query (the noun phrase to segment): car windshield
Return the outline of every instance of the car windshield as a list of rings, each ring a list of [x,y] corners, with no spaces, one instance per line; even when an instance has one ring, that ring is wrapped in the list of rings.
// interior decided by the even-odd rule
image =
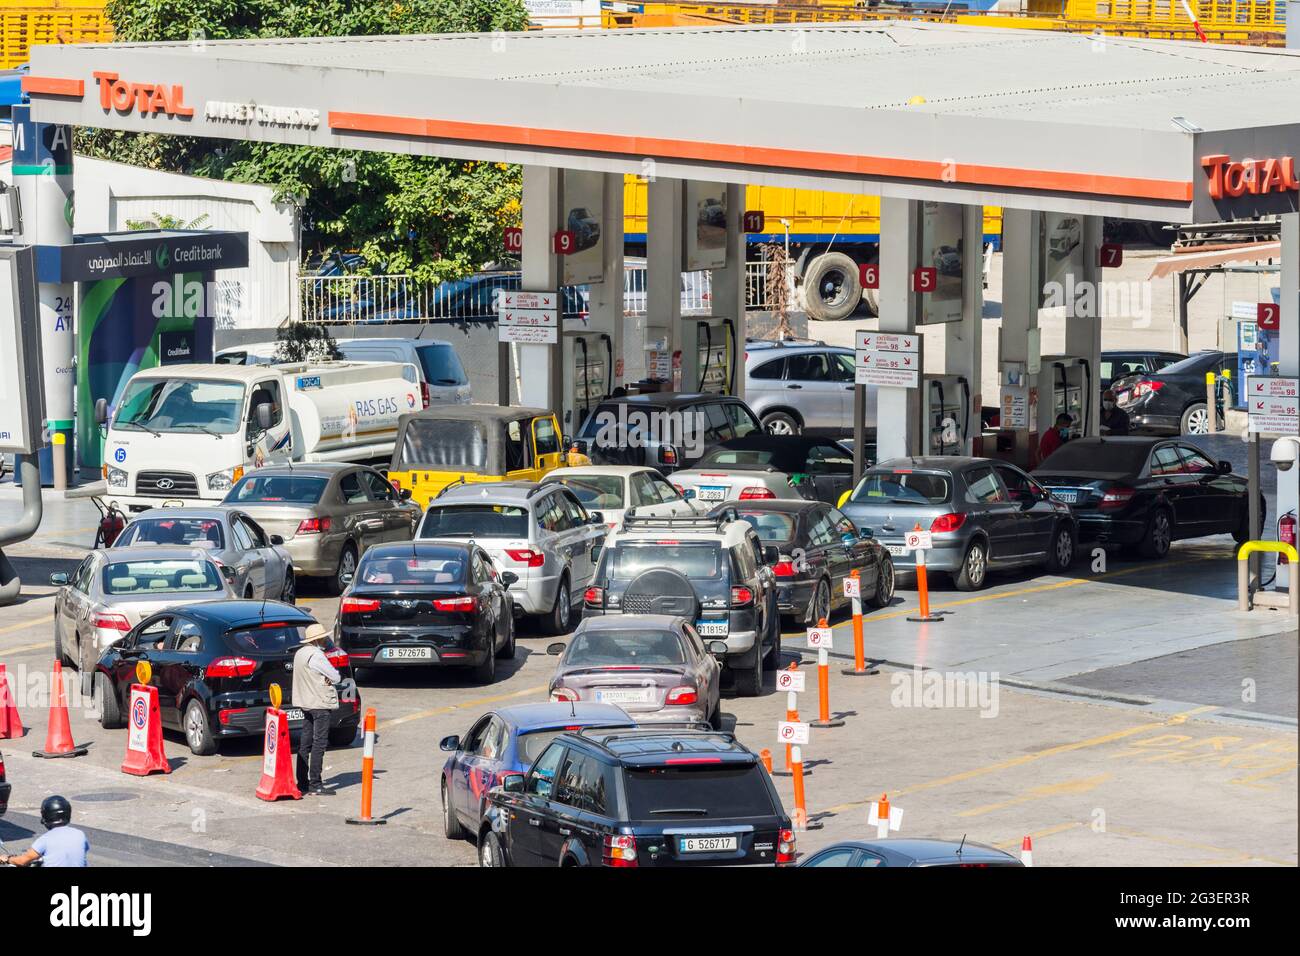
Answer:
[[[630,820],[641,821],[687,818],[694,819],[770,816],[777,812],[762,776],[763,772],[756,763],[745,765],[698,765],[642,768],[628,768],[626,772],[626,793]]]
[[[656,568],[667,568],[676,570],[690,579],[715,579],[721,577],[720,549],[711,543],[683,544],[675,541],[665,540],[633,545],[625,545],[612,549],[608,575],[613,579],[630,580],[644,571]]]
[[[253,474],[244,477],[226,496],[224,503],[247,503],[264,502],[269,503],[314,504],[319,502],[327,484],[327,478],[316,476],[300,476],[285,474],[263,475]]]
[[[768,513],[757,511],[748,511],[737,509],[739,516],[753,527],[763,543],[793,540],[795,533],[795,518],[792,514],[778,513]]]
[[[426,381],[432,384],[446,386],[467,384],[468,380],[457,353],[450,345],[442,344],[420,345],[417,350]]]
[[[628,433],[640,436],[643,441],[654,440],[672,442],[681,441],[685,413],[670,416],[662,406],[613,402],[608,402],[600,404],[587,418],[578,438],[607,440],[616,444],[623,442]]]
[[[620,509],[624,507],[624,482],[622,477],[615,475],[580,475],[553,479],[569,488],[584,506],[590,510]]]
[[[407,422],[393,470],[408,470],[415,467],[437,470],[465,470],[479,472],[487,468],[489,448],[484,425],[475,421],[462,420],[416,419]]]
[[[528,538],[528,513],[525,507],[484,504],[431,506],[424,519],[419,534],[420,538],[458,537],[495,538]]]
[[[1144,442],[1066,442],[1039,465],[1035,472],[1111,472],[1129,474],[1138,474],[1144,466],[1151,449],[1150,445]]]
[[[205,430],[219,434],[230,434],[239,430],[242,420],[245,386],[238,382],[180,378],[137,378],[131,380],[117,405],[112,427],[148,430],[159,432]]]
[[[278,654],[293,654],[302,643],[306,627],[310,622],[295,624],[274,621],[269,623],[233,629],[225,633],[225,640],[228,650],[238,653]]]
[[[103,590],[111,595],[183,592],[221,592],[224,588],[223,580],[215,565],[205,560],[135,560],[109,563],[103,570]]]
[[[931,504],[943,504],[949,502],[951,495],[951,483],[948,475],[930,472],[918,472],[901,470],[875,470],[867,472],[852,497],[851,501],[867,503],[875,501],[888,501],[898,503]]]
[[[117,542],[117,546],[152,544],[171,545],[190,545],[221,550],[225,547],[224,534],[221,522],[214,518],[137,518],[129,524]]]
[[[379,557],[369,554],[363,559],[358,575],[361,584],[389,584],[419,586],[463,584],[465,577],[465,562],[462,555],[450,552],[435,556],[419,555],[413,557],[409,554],[389,557]]]
[[[679,638],[672,631],[656,629],[621,629],[613,631],[602,628],[574,634],[564,658],[565,666],[597,666],[610,665],[623,667],[680,664],[684,662],[683,650]]]

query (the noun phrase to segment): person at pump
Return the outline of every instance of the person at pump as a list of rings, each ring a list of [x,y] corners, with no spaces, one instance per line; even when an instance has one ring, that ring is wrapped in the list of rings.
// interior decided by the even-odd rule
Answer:
[[[308,794],[318,796],[332,795],[333,791],[326,789],[322,781],[323,761],[328,742],[331,714],[339,705],[336,687],[342,677],[324,654],[323,647],[330,634],[321,624],[312,623],[306,630],[303,643],[295,654],[293,664],[292,704],[305,712],[306,724],[301,731],[296,768],[298,788]]]
[[[59,795],[52,795],[42,802],[40,813],[42,822],[47,832],[36,839],[30,848],[21,855],[0,855],[0,863],[23,867],[29,866],[39,860],[43,867],[88,867],[89,842],[84,832],[70,826],[72,811],[70,801]]]
[[[1038,453],[1038,462],[1042,462],[1064,444],[1069,439],[1070,429],[1073,423],[1072,417],[1067,413],[1061,412],[1055,419],[1054,427],[1045,433],[1041,438]]]
[[[1128,415],[1118,407],[1114,393],[1108,389],[1102,394],[1102,410],[1100,420],[1100,430],[1102,435],[1117,436],[1128,435],[1130,430],[1130,423]]]

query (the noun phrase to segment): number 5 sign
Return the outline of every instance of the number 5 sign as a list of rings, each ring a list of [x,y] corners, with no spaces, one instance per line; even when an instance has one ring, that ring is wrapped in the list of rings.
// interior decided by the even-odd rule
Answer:
[[[937,270],[933,267],[920,267],[914,270],[912,277],[912,291],[919,293],[933,293],[937,287]]]

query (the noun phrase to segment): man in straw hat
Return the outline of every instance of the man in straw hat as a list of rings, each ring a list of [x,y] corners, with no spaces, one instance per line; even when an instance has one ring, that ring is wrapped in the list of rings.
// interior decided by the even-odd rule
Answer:
[[[325,655],[323,648],[329,638],[329,633],[319,622],[307,626],[303,643],[294,655],[293,666],[292,703],[304,711],[306,722],[301,733],[297,759],[296,773],[299,789],[308,794],[319,796],[332,795],[333,791],[326,789],[322,781],[322,768],[329,735],[331,714],[339,705],[336,687],[342,677]]]

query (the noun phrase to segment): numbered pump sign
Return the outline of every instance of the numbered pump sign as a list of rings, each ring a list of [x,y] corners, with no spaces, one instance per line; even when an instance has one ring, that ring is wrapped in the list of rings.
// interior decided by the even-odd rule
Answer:
[[[805,673],[795,670],[784,669],[777,672],[776,681],[776,689],[780,692],[791,692],[800,693],[805,691]]]
[[[812,627],[807,630],[807,646],[811,649],[825,649],[830,650],[833,646],[833,630],[829,627]]]

